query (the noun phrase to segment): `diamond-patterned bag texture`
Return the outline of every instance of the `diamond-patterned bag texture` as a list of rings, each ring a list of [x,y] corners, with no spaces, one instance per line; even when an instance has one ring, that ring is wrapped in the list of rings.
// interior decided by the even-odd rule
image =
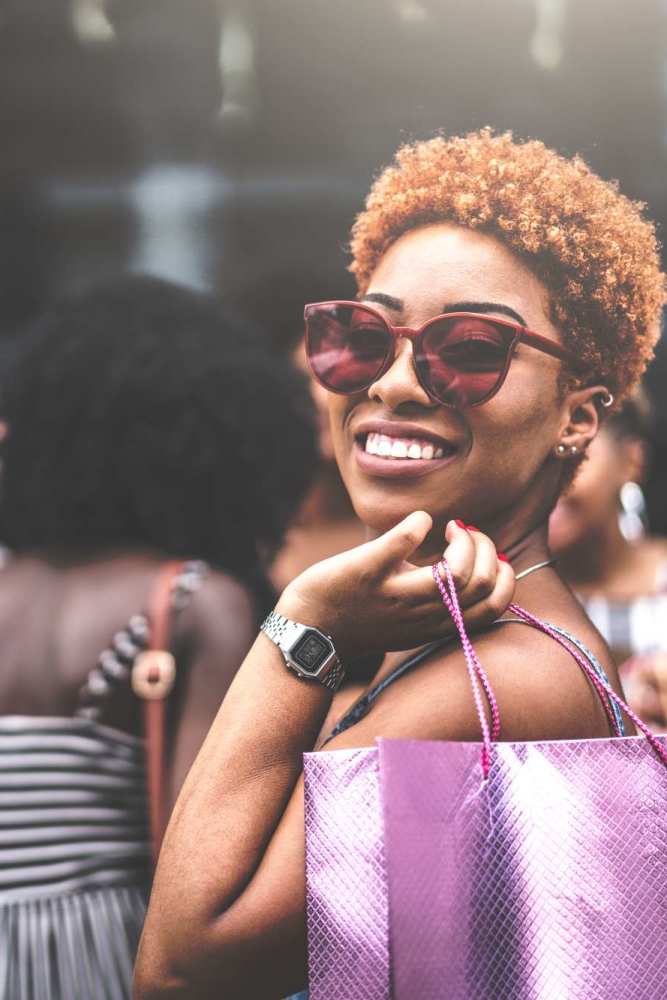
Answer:
[[[309,973],[310,1000],[660,1000],[667,997],[667,770],[644,737],[495,744],[493,764],[487,781],[483,781],[478,743],[379,740],[376,747],[305,755]]]

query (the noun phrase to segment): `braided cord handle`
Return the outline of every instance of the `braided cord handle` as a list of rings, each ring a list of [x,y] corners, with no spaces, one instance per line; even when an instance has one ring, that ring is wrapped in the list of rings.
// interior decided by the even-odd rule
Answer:
[[[612,701],[604,684],[606,677],[600,674],[567,637],[546,622],[537,618],[518,605],[512,604],[507,608],[524,621],[551,637],[555,641],[572,656],[593,685],[604,708],[613,731],[616,736],[624,735],[621,718],[618,710]]]
[[[443,559],[440,563],[432,566],[432,573],[444,604],[447,608],[455,624],[460,637],[482,734],[481,763],[484,779],[489,776],[492,754],[492,743],[498,740],[500,733],[500,717],[497,702],[489,680],[474,650],[467,634],[453,578],[447,562]],[[484,691],[491,711],[492,725],[490,730],[483,704],[480,686]]]
[[[445,559],[432,566],[432,573],[444,604],[450,614],[459,634],[482,733],[481,763],[484,779],[488,777],[492,760],[492,744],[498,740],[500,732],[500,718],[497,702],[489,680],[473,648],[467,633],[452,574]],[[592,665],[579,651],[576,646],[552,627],[516,604],[511,604],[508,609],[524,621],[548,635],[570,653],[595,688],[616,736],[622,735],[617,709],[623,710],[648,741],[659,758],[667,767],[667,750],[637,715],[612,688],[604,674],[598,674]],[[492,724],[490,729],[482,699],[482,689],[486,696],[491,712]]]
[[[594,685],[598,693],[603,692],[606,697],[602,700],[605,707],[612,702],[626,714],[649,742],[655,752],[665,765],[667,765],[667,750],[643,721],[639,717],[613,689],[606,678],[599,676],[571,644],[561,637],[546,623],[536,618],[518,605],[512,604],[508,609],[552,637],[571,653]],[[616,723],[613,728],[618,732]]]

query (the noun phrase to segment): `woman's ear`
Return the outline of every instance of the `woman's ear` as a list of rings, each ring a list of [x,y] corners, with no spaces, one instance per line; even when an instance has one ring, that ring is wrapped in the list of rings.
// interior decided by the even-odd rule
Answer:
[[[572,456],[584,453],[597,433],[601,425],[600,406],[604,405],[601,400],[612,399],[606,387],[600,385],[573,390],[568,393],[564,401],[562,418],[559,437],[555,444],[556,454]]]

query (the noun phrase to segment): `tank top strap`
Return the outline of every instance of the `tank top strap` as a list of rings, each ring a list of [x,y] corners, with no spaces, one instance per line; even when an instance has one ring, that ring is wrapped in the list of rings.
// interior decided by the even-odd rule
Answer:
[[[448,638],[431,643],[401,663],[375,686],[360,697],[339,721],[321,745],[320,749],[336,736],[345,731],[362,719],[369,711],[376,698],[394,682],[427,659],[437,651],[450,643],[452,639]]]
[[[608,676],[603,666],[595,655],[581,640],[565,629],[552,623],[543,622],[546,626],[563,639],[572,644],[589,663],[600,680],[607,685],[611,685]],[[616,702],[610,700],[609,706],[618,727],[619,735],[625,735],[625,727],[621,712]],[[493,625],[508,623],[518,623],[539,629],[541,624],[517,617],[513,618],[500,618]],[[562,647],[567,649],[565,642]]]
[[[109,645],[100,654],[95,665],[91,669],[84,684],[80,689],[75,716],[97,721],[101,719],[107,701],[115,689],[128,682],[134,662],[139,653],[149,646],[151,635],[150,621],[146,612],[140,612],[132,616],[124,627],[115,633]],[[180,573],[175,577],[171,591],[170,606],[172,615],[176,615],[186,607],[199,587],[208,569],[207,563],[199,561],[190,561],[185,563]]]
[[[432,643],[404,661],[369,691],[360,697],[336,725],[321,745],[320,749],[330,742],[333,738],[353,726],[368,713],[377,697],[393,683],[452,642],[454,637]],[[589,663],[599,678],[608,685],[609,680],[604,668],[593,652],[579,639],[561,627],[548,623],[548,627],[574,646]],[[614,701],[610,705],[621,736],[626,733],[621,712]],[[534,623],[517,617],[498,619],[493,625],[512,623],[522,624],[535,628],[540,628]]]

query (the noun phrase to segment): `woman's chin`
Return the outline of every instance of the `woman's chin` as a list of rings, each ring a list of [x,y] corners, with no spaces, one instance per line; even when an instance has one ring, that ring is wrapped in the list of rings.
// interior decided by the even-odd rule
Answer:
[[[417,503],[413,505],[408,505],[404,503],[385,503],[380,507],[374,504],[354,504],[357,515],[374,536],[378,536],[390,530],[416,510],[424,510],[433,517],[434,525],[441,520],[427,503]]]

